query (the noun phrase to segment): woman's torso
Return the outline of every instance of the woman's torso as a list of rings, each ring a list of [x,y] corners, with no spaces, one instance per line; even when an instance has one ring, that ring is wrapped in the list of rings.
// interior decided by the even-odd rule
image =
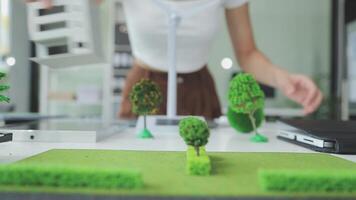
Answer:
[[[183,17],[177,31],[177,46],[176,50],[177,62],[177,72],[182,73],[188,73],[197,71],[203,67],[207,62],[210,48],[214,38],[220,28],[222,14],[225,7],[225,0],[182,0],[178,1],[156,0],[127,0],[123,2],[125,15],[128,27],[129,35],[134,57],[145,66],[154,70],[163,71],[167,71],[168,67],[167,50],[168,20],[168,14],[160,5],[157,1],[177,11],[183,15],[199,7],[205,7],[189,17]],[[227,0],[231,1],[244,3],[247,0]]]

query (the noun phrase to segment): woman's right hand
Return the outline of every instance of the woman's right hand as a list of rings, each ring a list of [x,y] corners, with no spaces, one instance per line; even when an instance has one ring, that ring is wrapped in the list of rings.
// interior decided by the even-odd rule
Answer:
[[[51,8],[53,4],[52,5],[52,0],[26,0],[26,3],[35,2],[41,2],[46,9],[50,9]]]
[[[52,0],[26,0],[27,3],[34,2],[41,2],[46,9],[48,9],[52,8],[53,5]],[[103,2],[103,0],[96,0],[96,3],[99,4]]]

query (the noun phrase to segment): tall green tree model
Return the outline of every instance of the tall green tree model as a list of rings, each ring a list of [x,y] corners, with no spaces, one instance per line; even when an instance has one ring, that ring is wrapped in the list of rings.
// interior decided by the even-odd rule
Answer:
[[[244,73],[240,73],[231,80],[228,93],[229,106],[234,112],[239,113],[246,114],[251,122],[255,135],[251,139],[251,141],[256,142],[267,142],[268,138],[257,133],[257,126],[255,117],[256,111],[260,110],[264,108],[264,103],[265,97],[263,92],[256,81],[251,74]]]
[[[144,128],[139,135],[140,138],[152,138],[153,136],[149,130],[147,128],[146,121],[147,115],[156,113],[158,110],[159,105],[162,103],[162,94],[160,89],[158,85],[154,82],[150,80],[146,79],[142,79],[142,80],[135,84],[132,89],[129,97],[132,105],[132,111],[137,114],[139,115],[143,115],[144,117]]]
[[[10,102],[10,98],[1,94],[0,95],[0,102],[5,102],[9,103]],[[11,87],[7,85],[0,84],[0,93],[1,93],[9,89]],[[0,80],[1,80],[6,77],[6,73],[0,72]]]
[[[228,121],[232,128],[233,128],[239,133],[250,133],[255,130],[254,129],[248,114],[241,113],[237,113],[234,111],[229,107],[228,106],[227,115],[226,113]],[[262,124],[265,118],[263,108],[262,108],[255,111],[254,115],[256,127],[260,127]]]
[[[200,154],[200,147],[204,146],[208,143],[208,139],[210,134],[208,126],[206,122],[196,117],[189,117],[182,119],[179,123],[179,131],[180,135],[183,139],[187,145],[193,146],[198,157]]]

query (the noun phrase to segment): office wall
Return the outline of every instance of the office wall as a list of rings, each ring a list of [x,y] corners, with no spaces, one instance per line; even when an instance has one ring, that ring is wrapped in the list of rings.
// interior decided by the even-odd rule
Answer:
[[[250,11],[253,24],[254,33],[258,47],[276,64],[293,72],[306,74],[314,78],[321,87],[323,91],[327,94],[328,90],[328,86],[330,59],[330,20],[331,14],[330,1],[325,0],[250,0]],[[223,70],[220,66],[221,58],[228,57],[234,58],[234,56],[226,28],[224,22],[222,28],[213,46],[210,57],[209,66],[214,75],[216,82],[220,99],[223,105],[226,105],[226,93],[228,85],[228,81],[232,72],[238,68],[236,60],[234,60],[234,69],[228,70]],[[276,101],[270,102],[269,106],[286,106],[291,104],[288,100],[278,93]]]
[[[347,61],[348,69],[347,67],[348,72],[349,86],[349,91],[350,109],[350,113],[353,117],[354,116],[356,115],[356,21],[349,23],[347,27]]]

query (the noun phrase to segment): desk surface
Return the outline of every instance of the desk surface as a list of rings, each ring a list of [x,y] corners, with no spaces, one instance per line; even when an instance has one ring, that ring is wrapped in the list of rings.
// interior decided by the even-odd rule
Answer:
[[[177,133],[154,133],[155,139],[149,139],[145,140],[136,138],[134,128],[128,128],[108,138],[96,143],[54,143],[16,142],[0,143],[0,163],[12,163],[44,152],[53,149],[94,149],[117,150],[139,150],[162,151],[183,151],[187,148]],[[288,143],[281,141],[276,138],[276,134],[280,127],[277,123],[267,123],[259,131],[268,136],[270,141],[264,144],[258,143],[252,143],[248,140],[252,135],[236,133],[231,127],[221,125],[219,128],[211,130],[210,142],[207,146],[207,151],[216,152],[287,152],[310,153],[314,153],[313,151]],[[40,193],[30,193],[26,194],[18,193],[2,193],[1,196],[6,199],[28,199],[45,200],[49,199],[54,200],[69,200],[88,199],[87,195],[67,195]],[[134,200],[149,199],[147,196],[135,197],[115,197],[110,195],[108,196],[91,196],[90,198],[103,200],[126,199]],[[356,155],[333,155],[351,161],[356,162]],[[276,199],[276,197],[242,197],[237,199]],[[180,198],[176,197],[153,197],[150,199],[190,199],[185,197]],[[214,197],[203,197],[201,198],[191,198],[194,199],[218,199]],[[282,196],[280,199],[289,199]],[[314,199],[307,197],[303,199]],[[236,199],[234,198],[225,198],[228,199]]]
[[[184,151],[186,146],[178,134],[170,133],[154,133],[155,139],[138,139],[133,128],[128,128],[110,137],[96,143],[50,143],[28,142],[9,142],[0,144],[0,163],[10,163],[53,149],[101,149],[124,150],[139,150],[162,151]],[[241,134],[237,133],[230,127],[222,125],[215,129],[212,129],[209,143],[207,146],[207,151],[216,152],[288,152],[313,153],[313,151],[277,139],[276,134],[280,126],[275,123],[266,123],[259,131],[267,136],[268,136],[270,141],[267,143],[253,143],[248,140],[252,136],[248,134]],[[356,162],[356,155],[333,155],[335,156]]]

